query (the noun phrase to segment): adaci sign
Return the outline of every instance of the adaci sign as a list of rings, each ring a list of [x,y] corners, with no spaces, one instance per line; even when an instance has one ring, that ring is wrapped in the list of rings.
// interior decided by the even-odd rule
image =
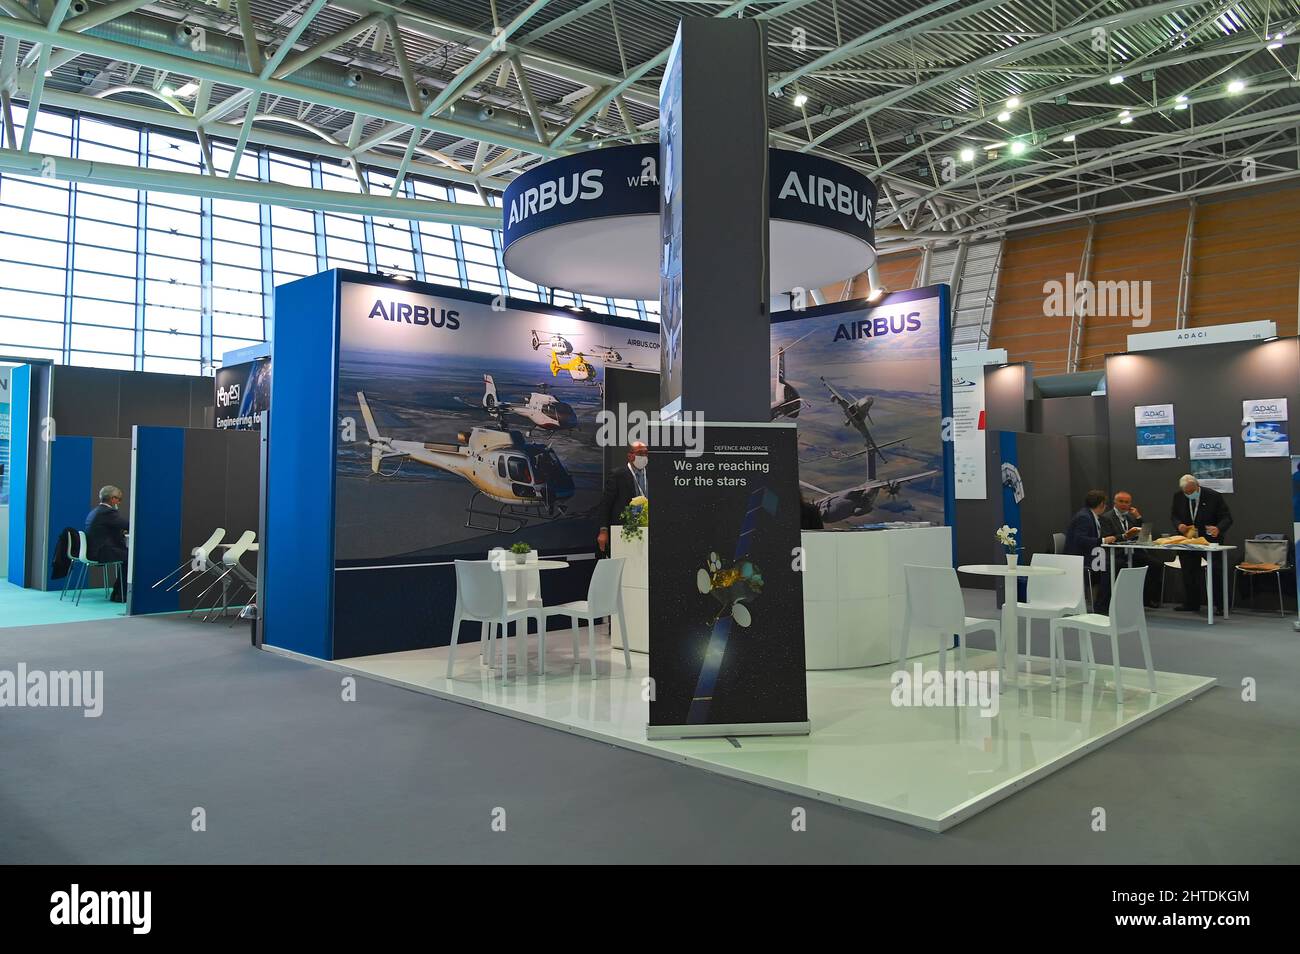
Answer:
[[[626,215],[659,215],[659,145],[651,143],[614,147],[580,153],[554,160],[514,179],[506,190],[503,205],[504,247],[533,232],[574,221]],[[844,232],[874,245],[873,222],[878,192],[866,175],[822,157],[784,150],[769,150],[769,202],[771,218],[808,224]]]

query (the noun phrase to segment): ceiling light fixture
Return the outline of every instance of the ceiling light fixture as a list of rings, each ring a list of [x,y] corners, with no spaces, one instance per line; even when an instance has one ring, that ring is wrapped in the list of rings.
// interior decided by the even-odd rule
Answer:
[[[1245,89],[1245,82],[1239,79],[1234,79],[1227,84],[1227,90],[1229,94],[1237,94],[1241,92]]]
[[[1120,124],[1125,125],[1132,123],[1133,119],[1132,115],[1124,115],[1120,117]]]
[[[1069,133],[1064,136],[1062,141],[1068,143],[1075,142],[1076,138],[1075,134]]]
[[[997,115],[997,121],[1000,123],[1005,123],[1009,121],[1011,117],[1010,112],[1004,110]]]
[[[1007,109],[1012,110],[1017,109],[1021,104],[1021,99],[1017,96],[1012,96],[1007,100],[1006,105]]]
[[[1110,77],[1108,81],[1110,85],[1119,85],[1125,83],[1125,77],[1121,74],[1117,74]]]
[[[1023,141],[1019,140],[1013,140],[1010,145],[1010,149],[1013,155],[1020,155],[1024,153],[1027,147]]]
[[[800,92],[795,95],[793,101],[794,108],[802,108],[807,104],[808,100],[807,95]]]
[[[960,152],[960,160],[963,162],[969,163],[974,161],[974,150],[971,148],[963,148]]]

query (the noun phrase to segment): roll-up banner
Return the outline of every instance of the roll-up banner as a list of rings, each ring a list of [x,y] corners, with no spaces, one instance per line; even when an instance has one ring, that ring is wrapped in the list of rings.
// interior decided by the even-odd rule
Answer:
[[[652,430],[649,492],[654,530],[649,545],[651,699],[647,735],[648,739],[808,733],[803,621],[799,483],[795,424],[698,424],[688,427],[664,425]]]

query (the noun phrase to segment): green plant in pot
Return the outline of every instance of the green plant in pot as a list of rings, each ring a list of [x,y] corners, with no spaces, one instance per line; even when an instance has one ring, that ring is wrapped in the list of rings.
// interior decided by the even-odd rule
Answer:
[[[532,549],[528,543],[524,542],[518,542],[511,545],[510,550],[515,556],[515,560],[517,564],[523,564],[527,562],[528,556]]]
[[[643,528],[648,527],[648,513],[649,509],[648,500],[645,496],[637,496],[632,499],[622,512],[622,535],[624,540],[628,542],[639,541],[643,538]]]

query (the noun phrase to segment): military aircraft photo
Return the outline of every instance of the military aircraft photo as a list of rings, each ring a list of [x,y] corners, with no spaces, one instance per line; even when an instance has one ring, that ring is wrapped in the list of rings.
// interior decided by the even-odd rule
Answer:
[[[395,477],[404,461],[410,460],[459,476],[476,488],[466,509],[466,527],[515,533],[531,518],[551,519],[565,515],[564,503],[574,495],[574,482],[553,450],[541,444],[528,442],[520,431],[477,425],[471,431],[457,433],[457,443],[423,442],[391,439],[381,435],[364,392],[356,392],[371,452],[371,472],[384,477]],[[494,509],[482,509],[475,506],[480,495],[500,505]],[[381,462],[391,459],[398,463],[392,471],[384,472]],[[475,516],[492,522],[490,527],[474,522]]]
[[[881,444],[876,442],[870,431],[869,424],[875,425],[870,416],[870,411],[875,399],[870,395],[859,398],[844,394],[823,378],[819,378],[831,394],[831,401],[841,409],[845,418],[844,425],[855,429],[864,439],[866,446],[863,450],[847,455],[832,453],[832,456],[841,456],[847,459],[871,452],[882,461],[888,460],[881,449],[903,443],[908,438],[901,438]]]
[[[814,502],[826,524],[836,523],[871,513],[875,509],[880,492],[884,490],[891,499],[898,496],[904,484],[936,475],[939,470],[930,470],[921,473],[893,479],[869,479],[853,487],[838,491],[829,491],[801,479],[800,485],[820,495]]]
[[[550,394],[545,383],[538,384],[538,390],[530,393],[527,401],[522,403],[503,401],[499,397],[493,375],[484,373],[484,393],[480,404],[500,422],[507,416],[513,416],[529,422],[530,434],[533,429],[552,431],[575,428],[579,422],[572,406]]]

